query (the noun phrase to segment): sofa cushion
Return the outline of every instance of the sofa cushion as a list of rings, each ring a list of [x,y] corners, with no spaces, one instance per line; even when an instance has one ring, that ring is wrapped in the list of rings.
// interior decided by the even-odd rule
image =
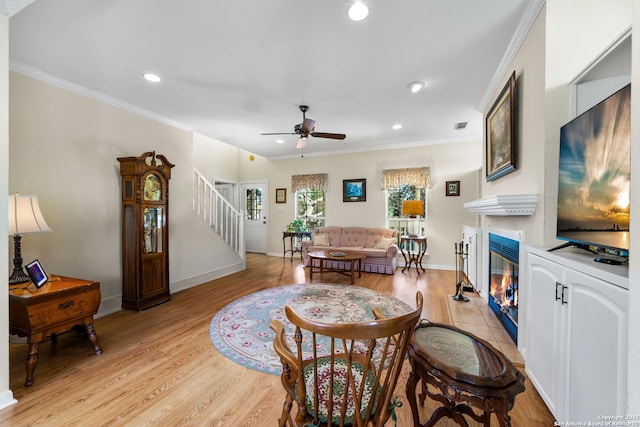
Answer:
[[[341,243],[341,239],[343,228],[335,226],[329,226],[327,227],[319,227],[314,230],[314,233],[319,234],[327,234],[329,241],[329,246],[339,246]]]
[[[313,234],[312,236],[313,246],[329,246],[329,242],[328,235],[324,233],[320,233],[322,234]]]
[[[376,245],[383,237],[388,238],[397,238],[397,230],[378,228],[368,228],[366,232],[366,240],[363,246],[370,248],[374,248]]]
[[[341,240],[339,245],[343,247],[365,247],[365,244],[367,236],[367,228],[361,227],[344,227],[342,233]]]
[[[380,239],[374,246],[375,249],[382,249],[386,250],[387,249],[392,245],[396,243],[396,238],[390,237],[381,237]]]
[[[387,258],[388,256],[387,250],[383,249],[369,248],[360,248],[357,252],[365,255],[369,258]]]

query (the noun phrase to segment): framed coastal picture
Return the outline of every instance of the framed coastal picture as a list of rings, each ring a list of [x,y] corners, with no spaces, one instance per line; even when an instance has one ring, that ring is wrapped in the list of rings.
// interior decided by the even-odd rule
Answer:
[[[366,201],[366,179],[344,179],[343,182],[343,202],[362,202]]]
[[[486,180],[491,181],[499,178],[516,169],[516,143],[515,139],[516,131],[516,92],[516,78],[514,71],[490,109],[486,117]]]

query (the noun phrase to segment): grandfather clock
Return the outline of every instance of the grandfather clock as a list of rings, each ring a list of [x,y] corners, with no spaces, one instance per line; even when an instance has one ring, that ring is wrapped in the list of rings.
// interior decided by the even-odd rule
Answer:
[[[168,241],[169,229],[169,182],[173,165],[163,156],[152,151],[144,153],[138,157],[119,157],[122,191],[122,253],[123,285],[122,308],[127,309],[142,310],[170,300],[169,279]]]

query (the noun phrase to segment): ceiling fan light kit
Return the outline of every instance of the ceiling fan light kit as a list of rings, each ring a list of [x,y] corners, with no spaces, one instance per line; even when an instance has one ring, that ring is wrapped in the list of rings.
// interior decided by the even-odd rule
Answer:
[[[305,105],[300,105],[299,108],[303,115],[303,119],[301,123],[294,125],[294,132],[267,133],[263,133],[260,135],[297,135],[299,136],[296,148],[303,148],[309,136],[321,138],[343,140],[346,138],[346,134],[337,133],[315,132],[315,121],[306,117],[306,113],[309,109],[309,107]]]

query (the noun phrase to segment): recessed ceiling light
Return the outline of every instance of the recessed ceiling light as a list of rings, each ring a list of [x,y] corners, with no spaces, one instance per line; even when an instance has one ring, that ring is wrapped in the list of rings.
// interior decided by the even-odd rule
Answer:
[[[349,8],[348,13],[349,18],[354,21],[360,21],[365,19],[368,15],[369,11],[367,6],[359,1],[357,1]]]
[[[276,142],[276,143],[281,144],[285,143],[283,142],[285,141],[281,139],[277,139]]]
[[[143,76],[148,81],[156,83],[161,81],[161,79],[158,75],[151,73],[144,73]]]
[[[407,87],[412,93],[416,93],[423,89],[426,85],[425,82],[421,81],[413,81],[408,84]]]
[[[395,124],[391,127],[393,128],[391,129],[398,130],[402,128],[402,124]]]

